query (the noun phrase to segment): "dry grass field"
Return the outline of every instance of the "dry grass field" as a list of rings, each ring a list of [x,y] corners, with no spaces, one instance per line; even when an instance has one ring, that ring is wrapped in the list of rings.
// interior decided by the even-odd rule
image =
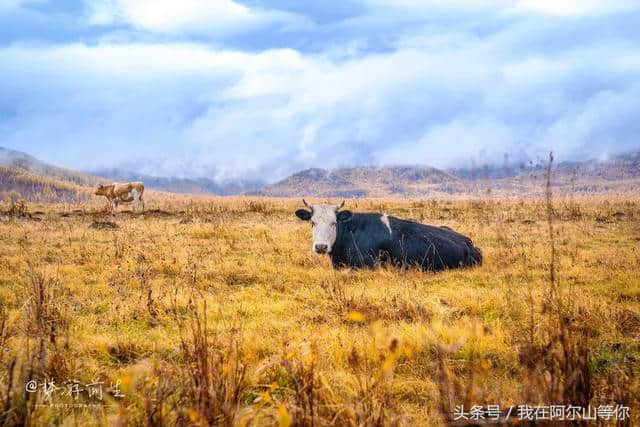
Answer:
[[[452,421],[455,405],[499,405],[503,411],[511,405],[573,404],[577,405],[624,404],[631,407],[632,425],[640,425],[640,198],[606,196],[554,199],[550,224],[545,199],[411,200],[371,199],[347,201],[347,208],[358,211],[377,211],[436,225],[447,225],[471,237],[484,253],[483,267],[432,274],[412,270],[334,271],[328,258],[310,254],[310,228],[292,214],[301,201],[290,199],[177,197],[151,196],[145,214],[124,210],[112,218],[98,201],[80,205],[3,205],[0,226],[0,425],[315,425],[441,425]],[[99,383],[104,396],[90,395],[87,385]],[[48,397],[41,386],[45,379],[56,386]],[[33,379],[36,387],[28,393],[25,387]]]

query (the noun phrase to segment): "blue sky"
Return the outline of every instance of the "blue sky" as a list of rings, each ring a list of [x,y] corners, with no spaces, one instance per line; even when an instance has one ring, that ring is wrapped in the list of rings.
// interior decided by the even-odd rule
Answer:
[[[319,2],[292,0],[153,0],[0,0],[0,146],[22,150],[50,162],[76,169],[123,167],[158,176],[203,176],[219,179],[247,178],[273,181],[303,168],[354,165],[424,164],[439,167],[502,162],[505,155],[514,160],[536,159],[551,149],[561,161],[605,157],[640,147],[640,2],[628,0],[330,0]]]

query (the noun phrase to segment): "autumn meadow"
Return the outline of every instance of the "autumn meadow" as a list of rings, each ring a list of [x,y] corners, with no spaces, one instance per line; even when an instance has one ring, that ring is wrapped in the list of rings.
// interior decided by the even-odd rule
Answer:
[[[479,425],[491,423],[487,416],[473,419],[468,412],[475,406],[494,409],[503,425],[518,424],[518,405],[621,405],[630,408],[630,419],[598,419],[601,424],[639,425],[640,421],[640,198],[601,196],[516,198],[485,197],[450,199],[348,199],[347,208],[358,211],[377,211],[430,224],[447,225],[471,237],[484,253],[483,266],[434,274],[410,269],[380,269],[372,271],[333,270],[329,258],[310,253],[310,228],[292,214],[302,201],[290,199],[170,196],[151,192],[144,213],[126,207],[112,216],[97,197],[82,204],[3,203],[0,229],[0,425],[236,425],[312,426]]]

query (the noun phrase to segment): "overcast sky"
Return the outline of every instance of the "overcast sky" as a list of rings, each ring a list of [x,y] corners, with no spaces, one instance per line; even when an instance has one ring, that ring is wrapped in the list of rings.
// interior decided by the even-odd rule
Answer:
[[[251,0],[77,0],[0,0],[0,146],[21,150],[58,165],[85,170],[121,166],[158,176],[204,176],[218,179],[247,177],[274,180],[304,168],[355,165],[425,164],[441,168],[502,161],[506,155],[515,160],[535,158],[552,149],[560,160],[599,158],[640,147],[640,3],[636,0]]]

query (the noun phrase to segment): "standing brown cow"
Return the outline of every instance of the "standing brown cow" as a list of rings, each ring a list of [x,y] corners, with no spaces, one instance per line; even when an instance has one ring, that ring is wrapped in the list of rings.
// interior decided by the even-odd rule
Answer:
[[[144,184],[141,182],[132,182],[128,183],[97,184],[95,195],[102,195],[106,197],[110,203],[112,212],[115,212],[119,203],[125,203],[134,202],[141,206],[141,207],[144,212],[144,202],[142,198],[144,191]]]

